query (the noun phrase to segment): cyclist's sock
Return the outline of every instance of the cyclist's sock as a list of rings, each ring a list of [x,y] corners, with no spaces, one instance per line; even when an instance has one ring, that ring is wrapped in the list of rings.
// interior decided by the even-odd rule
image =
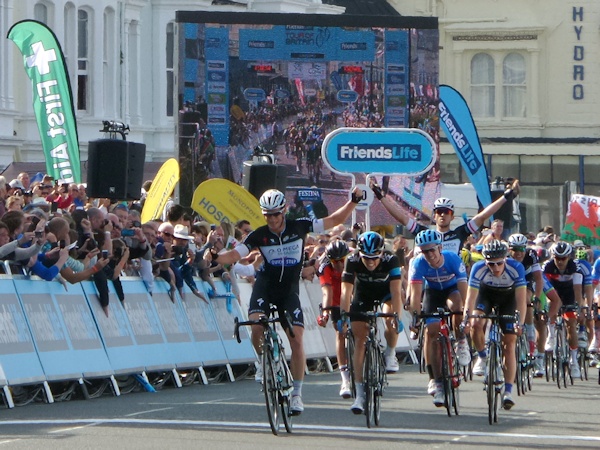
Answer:
[[[509,394],[513,391],[512,390],[513,385],[510,383],[505,383],[505,393]]]
[[[571,360],[573,361],[577,361],[578,351],[578,349],[576,348],[574,349],[570,348]]]
[[[292,396],[301,396],[302,394],[302,387],[303,381],[301,380],[294,380],[293,383],[293,389]]]
[[[426,367],[427,372],[429,376],[429,379],[434,379],[433,370],[432,366],[429,363]]]
[[[387,346],[384,352],[384,356],[389,357],[395,355],[395,348],[388,346]]]
[[[478,351],[478,356],[483,359],[486,359],[487,357],[487,349],[484,348],[482,351]]]
[[[346,365],[340,367],[340,371],[341,377],[343,382],[347,382],[346,383],[350,381],[350,376],[348,368]]]
[[[364,385],[362,382],[356,384],[356,393],[357,397],[364,397]]]

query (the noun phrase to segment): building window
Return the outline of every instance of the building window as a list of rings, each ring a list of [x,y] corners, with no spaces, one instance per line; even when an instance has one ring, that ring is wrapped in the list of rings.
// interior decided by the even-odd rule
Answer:
[[[479,53],[474,56],[471,62],[471,106],[472,112],[475,117],[494,117],[495,101],[495,79],[494,62],[491,56],[483,53]]]
[[[503,117],[508,117],[519,118],[526,117],[526,73],[525,60],[523,56],[517,53],[510,53],[504,59],[502,69],[503,67]]]
[[[474,117],[480,118],[496,118],[501,119],[522,118],[527,117],[527,88],[526,84],[527,74],[526,59],[522,54],[513,52],[509,53],[503,52],[489,53],[476,53],[471,60],[471,98],[470,105]]]
[[[80,9],[78,13],[77,40],[77,109],[81,111],[87,111],[89,106],[89,77],[88,73],[89,69],[89,19],[87,11]]]
[[[166,31],[166,114],[169,118],[173,116],[174,102],[174,23],[168,23]]]
[[[47,25],[48,25],[48,9],[46,5],[42,3],[37,3],[34,7],[34,19]]]
[[[115,14],[114,10],[110,8],[106,8],[104,12],[104,30],[103,37],[104,41],[103,52],[103,91],[104,113],[113,118],[116,114],[115,100],[116,96],[115,90],[117,90],[115,80],[115,50],[116,46],[115,27]]]

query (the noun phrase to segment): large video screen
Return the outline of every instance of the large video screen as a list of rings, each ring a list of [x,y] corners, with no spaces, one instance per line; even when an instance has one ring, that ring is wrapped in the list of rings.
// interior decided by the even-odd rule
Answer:
[[[351,179],[329,171],[321,159],[321,145],[328,132],[341,127],[409,127],[423,129],[439,142],[437,111],[438,95],[438,39],[437,18],[361,17],[342,15],[323,15],[185,12],[181,11],[177,13],[179,54],[178,77],[178,104],[179,155],[181,168],[180,197],[182,204],[190,203],[194,188],[207,178],[220,177],[242,184],[243,162],[251,159],[255,149],[272,154],[276,163],[287,167],[286,194],[289,202],[301,209],[304,200],[299,193],[307,188],[317,190],[326,210],[332,211],[346,201]],[[390,193],[417,216],[430,214],[433,199],[439,192],[438,164],[430,172],[421,177],[392,176],[383,180]],[[375,207],[371,213],[371,224],[390,223],[390,217]],[[363,174],[355,174],[357,181],[361,181]]]

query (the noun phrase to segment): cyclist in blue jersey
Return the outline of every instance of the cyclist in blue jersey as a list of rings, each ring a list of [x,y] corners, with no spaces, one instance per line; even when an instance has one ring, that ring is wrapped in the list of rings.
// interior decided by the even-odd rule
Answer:
[[[434,202],[433,211],[433,218],[436,228],[443,236],[443,250],[448,250],[458,254],[468,236],[476,232],[481,227],[485,220],[494,214],[507,202],[512,202],[513,198],[519,193],[519,183],[516,179],[510,188],[506,189],[503,195],[494,202],[489,205],[466,223],[454,229],[449,228],[454,217],[454,203],[449,198],[439,198]],[[373,191],[375,196],[379,199],[388,212],[414,235],[428,228],[409,216],[390,196],[387,196],[377,184],[374,178],[370,178],[370,186]]]
[[[594,290],[592,274],[593,270],[592,266],[588,260],[588,253],[584,244],[580,241],[576,241],[573,246],[574,248],[574,261],[578,264],[583,276],[582,284],[583,290],[583,306],[587,307],[587,313],[591,312],[591,310],[594,300]],[[591,318],[586,320],[582,313],[580,320],[578,335],[578,346],[581,348],[588,348],[588,331],[591,336],[593,332],[593,321]]]
[[[374,311],[378,305],[383,304],[383,313],[400,313],[401,303],[401,272],[398,257],[390,252],[384,249],[384,239],[376,232],[368,231],[359,236],[358,249],[347,257],[342,277],[342,289],[340,305],[341,311],[348,311],[354,313]],[[363,367],[365,352],[365,347],[369,329],[368,322],[351,316],[351,326],[355,341],[355,348],[353,360],[354,377],[356,384],[356,398],[351,408],[353,413],[361,415],[364,411],[365,395],[363,381]],[[395,352],[398,338],[398,325],[393,319],[387,318],[385,324],[385,338],[387,345],[384,353],[387,372],[397,372],[399,367]]]
[[[600,346],[600,320],[596,317],[594,320],[594,330],[592,340],[588,349],[589,353],[597,354]],[[598,290],[598,286],[600,283],[600,258],[597,258],[594,262],[592,272],[592,280],[594,288]],[[596,358],[592,359],[595,367],[598,363]],[[599,301],[597,297],[594,301],[597,305]]]
[[[521,329],[525,320],[526,308],[526,286],[525,271],[523,265],[514,259],[506,258],[508,250],[507,246],[501,241],[495,240],[485,245],[482,251],[485,260],[477,262],[472,268],[469,279],[465,309],[465,315],[470,314],[474,316],[490,313],[493,306],[497,306],[497,313],[503,316],[514,315],[517,310],[519,314],[519,328],[515,329],[515,322],[504,318],[499,321],[503,333],[502,340],[502,346],[504,358],[503,365],[505,388],[503,399],[503,407],[508,410],[514,406],[514,401],[512,397],[512,387],[516,374],[516,335]],[[473,370],[474,374],[480,376],[484,375],[488,356],[485,344],[485,327],[486,321],[473,316],[466,328],[472,327],[471,335],[475,348],[478,353],[478,358]]]
[[[291,370],[294,380],[294,385],[290,409],[292,414],[297,415],[302,413],[304,409],[301,395],[306,362],[303,341],[304,320],[299,295],[299,284],[301,271],[303,266],[305,238],[308,232],[322,233],[328,229],[345,222],[362,198],[362,191],[354,187],[351,200],[330,215],[321,219],[302,218],[291,220],[285,219],[286,199],[283,193],[275,189],[267,190],[258,201],[267,224],[256,229],[246,236],[243,243],[230,250],[216,254],[209,250],[205,251],[204,258],[209,261],[213,260],[221,264],[233,264],[250,253],[254,249],[258,249],[263,257],[265,263],[257,273],[250,301],[248,315],[249,320],[257,320],[262,315],[270,315],[270,305],[276,305],[280,317],[284,317],[285,310],[292,315],[293,336],[286,330],[291,348]],[[252,343],[259,356],[262,349],[263,325],[254,325],[252,329]],[[261,381],[261,373],[257,371],[257,381]]]
[[[571,258],[573,251],[572,247],[568,242],[558,241],[550,249],[551,258],[543,266],[544,275],[556,290],[563,306],[574,306],[583,304],[583,275],[579,265]],[[576,311],[567,311],[564,315],[567,326],[567,338],[570,349],[570,359],[569,364],[572,378],[580,378],[580,369],[577,357],[578,350],[577,321]],[[555,322],[560,304],[556,305],[551,304],[549,323],[548,349],[553,349],[555,340]]]
[[[461,258],[455,253],[448,251],[442,251],[442,234],[435,230],[427,230],[419,232],[415,239],[415,245],[420,248],[421,253],[411,260],[409,272],[409,282],[411,286],[411,298],[410,309],[413,314],[420,314],[421,308],[426,313],[434,313],[440,308],[449,309],[455,312],[461,312],[463,307],[463,300],[466,296],[467,288],[467,275],[465,266]],[[428,388],[428,393],[433,396],[433,402],[435,406],[440,407],[444,406],[444,395],[442,379],[439,342],[437,338],[440,330],[440,323],[438,318],[428,318],[425,322],[426,331],[424,345],[425,359],[430,378]],[[461,320],[459,315],[453,316],[454,328],[458,338],[457,354],[458,362],[465,367],[471,361],[469,347],[464,333],[458,331]],[[421,297],[425,286],[422,308],[421,306]]]

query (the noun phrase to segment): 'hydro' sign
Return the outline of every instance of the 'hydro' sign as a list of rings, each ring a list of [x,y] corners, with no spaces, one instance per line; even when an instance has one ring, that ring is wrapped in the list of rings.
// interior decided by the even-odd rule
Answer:
[[[396,128],[339,128],[326,136],[322,148],[322,158],[335,171],[345,173],[369,173],[396,174],[418,176],[430,170],[435,161],[435,143],[429,135],[418,129]]]

